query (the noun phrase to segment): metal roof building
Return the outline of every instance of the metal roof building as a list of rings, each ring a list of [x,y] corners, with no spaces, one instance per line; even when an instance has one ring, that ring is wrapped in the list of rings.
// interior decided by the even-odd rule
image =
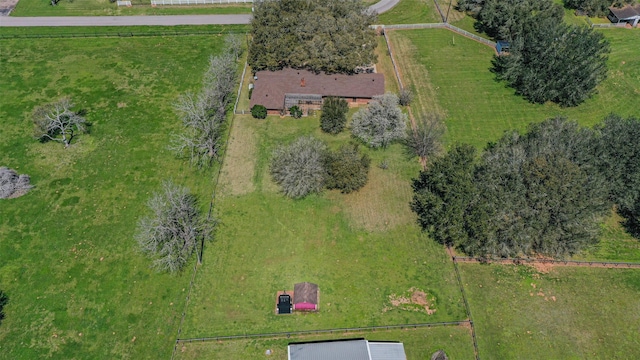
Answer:
[[[350,339],[296,343],[290,343],[288,347],[288,359],[291,360],[406,360],[403,344],[398,342],[370,342],[365,339]]]

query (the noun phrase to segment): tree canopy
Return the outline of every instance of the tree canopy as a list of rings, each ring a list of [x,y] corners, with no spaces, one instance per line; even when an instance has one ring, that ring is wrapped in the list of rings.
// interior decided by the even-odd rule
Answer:
[[[251,23],[251,32],[252,38],[247,61],[254,71],[265,70],[278,70],[285,67],[302,68],[333,73],[353,73],[358,66],[365,66],[376,62],[375,48],[377,44],[374,30],[369,28],[376,18],[375,14],[369,13],[363,2],[359,0],[262,0],[254,3],[254,11]]]
[[[456,146],[445,155],[435,160],[414,182],[413,211],[417,213],[420,226],[439,242],[456,246],[471,255],[511,257],[538,254],[560,258],[571,255],[596,242],[599,228],[598,220],[606,214],[611,206],[604,174],[595,166],[597,134],[592,130],[579,127],[576,123],[560,118],[554,118],[530,127],[528,133],[508,132],[499,141],[489,144],[478,160],[474,158],[473,148],[466,145]]]
[[[398,105],[400,99],[394,94],[388,93],[381,96],[375,96],[368,106],[361,109],[353,115],[351,127],[353,135],[372,148],[385,147],[394,141],[405,138],[408,117],[401,109]]]
[[[344,129],[347,119],[346,115],[349,109],[348,104],[344,99],[335,97],[328,97],[323,101],[322,108],[322,113],[320,119],[320,126],[323,131],[332,134],[338,134]]]
[[[564,0],[565,7],[576,9],[583,12],[589,16],[599,16],[608,15],[609,7],[614,6],[621,7],[627,4],[632,4],[636,2],[635,0]]]
[[[317,192],[321,191],[325,184],[326,176],[325,162],[326,152],[326,144],[315,138],[310,136],[299,138],[289,145],[279,147],[274,151],[271,162],[270,171],[275,182],[281,186],[284,194],[292,198],[301,198],[311,193]]]
[[[563,106],[576,106],[594,94],[596,86],[606,78],[609,46],[602,33],[585,26],[568,25],[550,18],[535,22],[531,21],[525,24],[521,35],[515,38],[510,45],[510,54],[506,56],[495,56],[492,69],[499,79],[504,80],[520,94],[533,103],[555,102]]]
[[[360,154],[358,148],[358,144],[344,144],[335,152],[331,152],[327,154],[326,161],[327,176],[326,187],[330,189],[339,189],[343,193],[350,193],[358,190],[366,184],[368,179],[368,175],[371,159],[365,154]]]

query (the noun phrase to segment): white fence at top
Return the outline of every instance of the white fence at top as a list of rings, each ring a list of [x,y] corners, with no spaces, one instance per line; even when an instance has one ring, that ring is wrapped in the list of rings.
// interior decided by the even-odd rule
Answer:
[[[214,4],[225,4],[248,3],[253,3],[253,0],[151,0],[151,4],[155,6],[156,5],[181,5]]]

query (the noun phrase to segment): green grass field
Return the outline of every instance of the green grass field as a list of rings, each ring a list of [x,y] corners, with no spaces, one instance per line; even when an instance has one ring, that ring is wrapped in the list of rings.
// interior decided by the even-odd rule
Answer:
[[[220,50],[223,37],[194,36],[111,39],[1,40],[0,116],[4,125],[0,142],[0,164],[30,175],[35,188],[20,198],[0,201],[0,286],[10,298],[5,319],[0,327],[0,357],[8,359],[34,359],[38,358],[79,359],[115,358],[126,359],[160,358],[169,356],[183,307],[191,272],[173,276],[152,271],[148,260],[138,252],[133,236],[139,218],[152,191],[159,189],[161,181],[170,178],[189,187],[203,199],[202,208],[206,209],[213,185],[212,172],[196,172],[172,156],[166,148],[171,132],[179,128],[171,104],[179,93],[198,87],[209,56]],[[57,143],[42,144],[33,139],[30,113],[35,106],[63,96],[71,96],[79,109],[86,109],[88,121],[92,123],[91,134],[78,136],[67,150]]]
[[[580,106],[572,108],[562,108],[552,103],[541,105],[533,104],[514,94],[514,90],[506,87],[504,83],[495,81],[493,74],[489,71],[494,49],[443,29],[413,30],[394,31],[390,35],[399,64],[406,74],[405,78],[415,92],[422,95],[417,98],[415,107],[429,111],[440,108],[446,112],[448,130],[447,143],[464,142],[480,147],[499,138],[505,130],[512,129],[524,130],[529,123],[538,122],[550,117],[561,115],[578,121],[584,125],[590,126],[602,120],[609,113],[616,112],[624,116],[637,115],[637,101],[640,91],[637,80],[640,75],[640,58],[636,56],[640,32],[621,29],[602,30],[611,44],[609,78],[597,88],[598,93]]]
[[[636,270],[575,268],[555,268],[546,274],[540,274],[526,266],[460,264],[462,277],[474,319],[480,354],[483,359],[634,359],[640,357],[640,272]]]
[[[474,355],[469,328],[457,327],[440,327],[382,331],[326,334],[320,335],[275,339],[241,340],[214,342],[180,344],[178,348],[177,359],[222,359],[233,360],[260,359],[287,360],[287,346],[289,342],[315,341],[342,338],[364,338],[368,340],[391,341],[399,341],[403,342],[408,360],[420,360],[429,359],[432,354],[439,350],[444,350],[451,360],[464,359],[472,359]],[[272,355],[268,357],[264,354],[268,349],[272,350]]]
[[[432,0],[400,0],[400,2],[392,9],[378,16],[378,23],[387,25],[394,24],[434,23],[443,21],[442,20]]]
[[[82,16],[145,15],[170,15],[231,14],[251,13],[251,5],[238,4],[228,5],[199,5],[177,6],[162,6],[152,7],[150,0],[132,0],[133,7],[118,7],[116,3],[108,0],[60,0],[57,6],[51,6],[49,0],[20,0],[13,11],[10,16]]]
[[[313,134],[327,141],[332,149],[349,140],[349,133],[343,133],[336,137],[320,134],[318,117],[300,119],[271,117],[263,121],[253,119],[249,116],[238,116],[235,121],[227,159],[234,165],[224,165],[218,196],[217,212],[222,222],[215,244],[205,249],[205,264],[199,271],[182,338],[236,334],[447,321],[464,319],[464,313],[450,263],[442,247],[426,239],[420,232],[408,207],[411,195],[409,180],[417,171],[419,166],[416,161],[406,159],[399,144],[382,151],[368,151],[373,159],[369,184],[355,194],[344,195],[337,192],[327,192],[300,200],[287,199],[280,193],[268,174],[268,164],[271,153],[277,144],[288,143],[300,135]],[[319,313],[278,316],[274,314],[276,291],[292,290],[294,283],[304,281],[319,283],[321,293]],[[412,293],[411,289],[424,292],[436,311],[433,315],[420,308],[405,309],[392,305],[390,296]],[[384,158],[391,164],[386,171],[376,167]]]

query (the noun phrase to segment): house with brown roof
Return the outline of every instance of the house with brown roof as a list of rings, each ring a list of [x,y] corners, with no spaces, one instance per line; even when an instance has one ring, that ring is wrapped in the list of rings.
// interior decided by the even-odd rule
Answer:
[[[613,7],[609,8],[610,12],[607,18],[613,23],[619,24],[620,23],[630,23],[634,27],[636,27],[640,21],[640,5],[630,6],[632,5],[627,5],[621,8]]]
[[[250,106],[259,105],[265,106],[270,114],[277,114],[292,107],[297,106],[304,110],[311,109],[320,109],[324,98],[332,96],[343,98],[352,106],[356,106],[360,104],[366,104],[375,96],[384,95],[384,75],[377,73],[365,73],[349,75],[343,74],[335,74],[315,73],[311,71],[286,68],[278,71],[260,71],[255,74]]]

